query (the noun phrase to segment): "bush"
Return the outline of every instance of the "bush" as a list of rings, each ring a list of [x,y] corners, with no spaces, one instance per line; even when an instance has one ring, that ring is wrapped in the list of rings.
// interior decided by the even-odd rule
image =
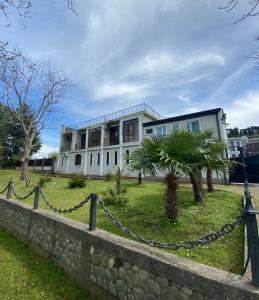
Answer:
[[[73,189],[79,187],[77,188],[82,188],[86,186],[86,181],[84,177],[80,175],[76,175],[72,177],[68,182],[68,188]]]
[[[46,184],[46,183],[51,181],[52,179],[52,177],[48,176],[44,176],[46,177],[40,177],[39,182],[38,180],[38,184],[40,187],[44,187]]]

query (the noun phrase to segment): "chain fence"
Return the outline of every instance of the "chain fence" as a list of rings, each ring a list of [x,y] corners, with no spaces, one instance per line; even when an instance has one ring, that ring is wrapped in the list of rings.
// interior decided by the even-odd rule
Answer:
[[[122,224],[111,212],[105,205],[103,200],[98,195],[98,201],[100,205],[104,211],[106,215],[111,221],[114,224],[121,230],[135,240],[153,247],[165,249],[177,250],[181,248],[189,249],[199,245],[204,245],[214,241],[223,236],[230,233],[234,230],[236,226],[244,223],[244,214],[243,212],[239,215],[236,218],[232,223],[228,223],[222,226],[218,231],[211,233],[205,235],[197,239],[185,241],[186,242],[173,242],[161,243],[157,241],[153,240],[146,239],[142,236],[134,233],[127,227]]]
[[[55,212],[56,212],[64,214],[70,213],[79,209],[85,205],[87,203],[88,203],[91,198],[91,195],[87,196],[86,198],[76,205],[70,208],[64,209],[58,208],[53,206],[48,200],[44,194],[41,190],[40,188],[39,191],[39,192],[43,200],[49,208]]]
[[[5,188],[1,191],[0,190],[0,194],[2,194],[6,192],[8,188],[8,183]]]
[[[11,185],[11,190],[15,197],[19,200],[24,200],[28,198],[34,194],[37,187],[33,188],[27,195],[23,196],[19,196],[15,191],[13,185]]]
[[[165,249],[177,250],[181,248],[188,249],[194,248],[196,246],[200,245],[204,245],[212,242],[227,234],[230,234],[238,225],[246,223],[245,222],[244,210],[243,209],[233,222],[224,224],[218,231],[213,232],[206,234],[202,236],[197,239],[189,240],[182,242],[173,242],[162,243],[158,241],[154,240],[148,239],[140,235],[135,233],[119,221],[105,204],[102,198],[97,194],[92,194],[88,196],[76,205],[70,208],[59,208],[54,206],[47,198],[39,186],[37,186],[25,196],[19,196],[15,191],[13,187],[13,183],[11,180],[6,187],[3,192],[7,191],[9,186],[11,190],[15,196],[18,200],[23,200],[31,196],[38,191],[38,196],[42,196],[41,197],[48,208],[55,212],[63,214],[67,214],[77,210],[81,208],[92,199],[92,196],[95,195],[95,200],[103,210],[108,219],[115,225],[123,232],[133,239],[139,242],[149,245],[149,246],[158,248]],[[248,181],[244,183],[245,193],[250,195],[248,184]],[[96,211],[94,217],[96,219]]]

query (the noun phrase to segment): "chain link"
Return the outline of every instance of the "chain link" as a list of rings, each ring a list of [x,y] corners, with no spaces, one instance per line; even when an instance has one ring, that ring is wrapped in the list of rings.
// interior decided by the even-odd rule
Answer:
[[[19,196],[15,191],[13,187],[13,185],[11,185],[11,189],[15,197],[19,200],[24,200],[31,196],[35,191],[36,189],[36,187],[32,188],[34,189],[30,191],[27,195],[23,196]]]
[[[39,192],[42,197],[43,200],[49,208],[55,212],[66,214],[67,213],[72,213],[70,212],[75,211],[82,207],[90,200],[91,196],[91,195],[88,196],[78,204],[72,207],[73,208],[63,209],[57,208],[52,205],[47,199],[41,189],[40,188]]]
[[[145,239],[143,236],[133,233],[130,229],[122,224],[111,212],[105,205],[103,201],[98,194],[98,201],[101,207],[104,211],[106,215],[111,221],[114,224],[125,233],[134,239],[142,243],[144,243],[152,247],[154,247],[166,249],[177,250],[181,248],[189,249],[199,245],[204,245],[214,241],[223,236],[230,233],[234,230],[236,226],[244,223],[244,216],[243,212],[239,215],[237,217],[235,221],[231,223],[228,223],[222,226],[218,231],[204,235],[198,239],[181,242],[175,242],[161,243],[157,241]]]
[[[8,188],[8,183],[7,185],[1,192],[0,190],[0,194],[2,194],[6,192]]]

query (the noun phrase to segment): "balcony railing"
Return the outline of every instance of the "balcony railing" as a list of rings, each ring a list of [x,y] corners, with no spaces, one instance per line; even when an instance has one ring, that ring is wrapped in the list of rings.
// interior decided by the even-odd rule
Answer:
[[[85,144],[80,143],[76,143],[78,144],[75,144],[75,150],[84,150],[85,148]]]
[[[112,121],[128,115],[141,112],[145,113],[145,112],[152,116],[153,118],[157,119],[161,119],[162,117],[161,115],[145,103],[143,103],[138,105],[121,110],[116,112],[99,117],[83,122],[68,126],[70,130],[84,128],[98,124]]]
[[[71,144],[67,145],[62,145],[61,148],[61,152],[64,152],[71,151]]]
[[[104,139],[104,146],[109,146],[118,145],[119,143],[119,139],[117,140],[111,140],[108,138],[106,139]]]

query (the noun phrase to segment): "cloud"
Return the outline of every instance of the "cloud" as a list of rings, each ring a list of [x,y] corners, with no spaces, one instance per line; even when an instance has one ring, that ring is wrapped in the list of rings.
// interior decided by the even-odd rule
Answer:
[[[255,91],[250,91],[239,97],[235,99],[231,105],[225,108],[225,110],[227,114],[227,122],[230,124],[229,127],[232,128],[236,126],[240,128],[245,128],[249,126],[255,125],[258,126],[259,124],[259,90],[253,90]]]
[[[184,95],[178,95],[177,98],[183,102],[188,103],[190,103],[190,98],[188,96]]]
[[[48,145],[44,144],[41,148],[39,152],[33,155],[33,158],[41,158],[45,157],[44,158],[48,157],[49,154],[53,152],[57,152],[58,151],[58,147],[52,147]]]
[[[152,94],[150,90],[150,85],[148,84],[136,84],[132,83],[114,82],[108,82],[96,87],[95,88],[95,98],[100,100],[102,99],[113,98],[124,97],[120,100],[124,101],[126,99],[124,98],[131,99],[138,99],[146,97]]]

